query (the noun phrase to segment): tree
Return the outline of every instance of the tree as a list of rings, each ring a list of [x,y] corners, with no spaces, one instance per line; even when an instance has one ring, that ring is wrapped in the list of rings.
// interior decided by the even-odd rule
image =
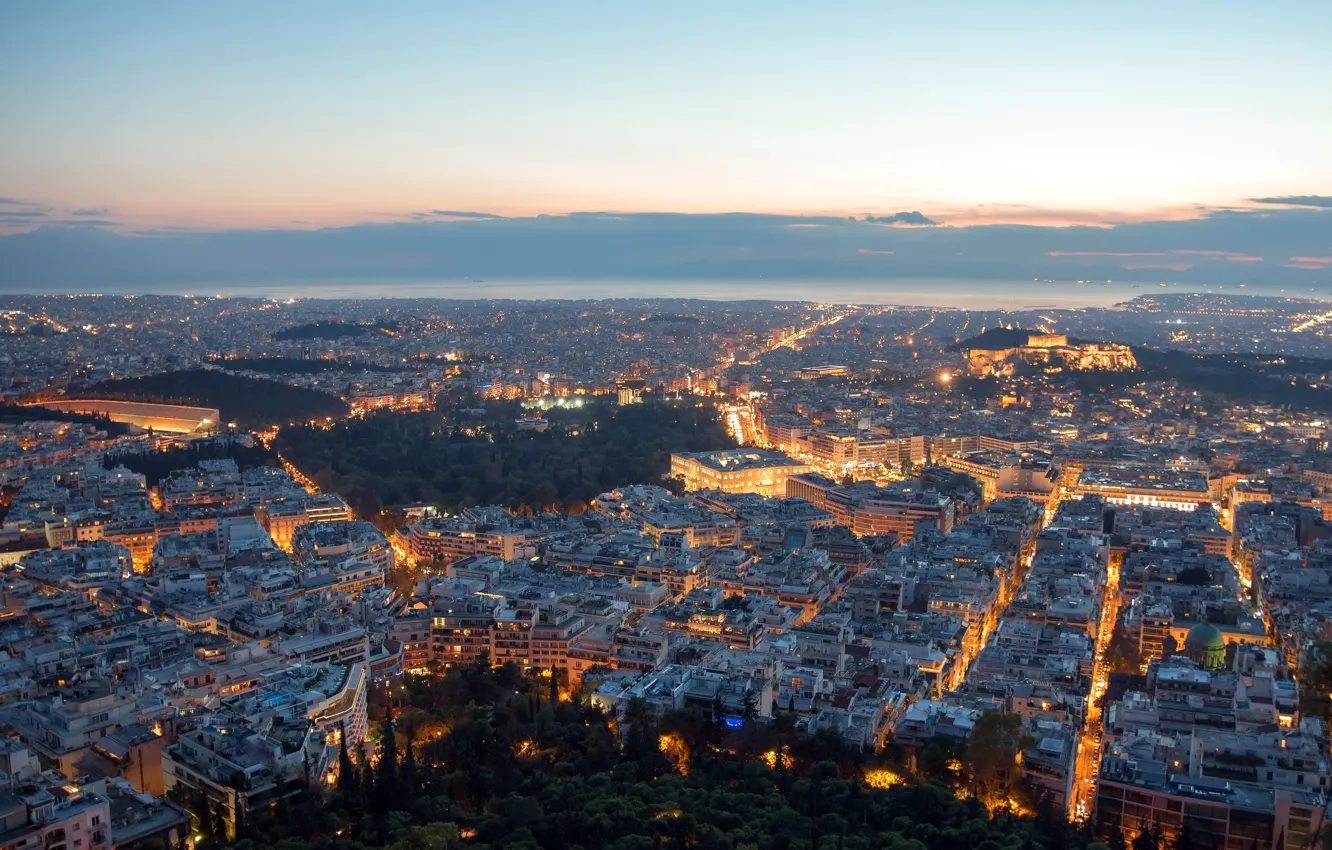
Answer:
[[[376,768],[375,786],[378,812],[387,812],[397,800],[399,792],[398,781],[398,754],[394,724],[391,719],[384,722],[381,733],[379,758]]]
[[[431,823],[423,826],[413,826],[404,837],[388,846],[388,850],[454,850],[463,844],[457,826],[452,823]]]
[[[743,719],[747,722],[755,721],[759,718],[758,695],[752,690],[746,690],[744,700]]]
[[[343,800],[349,803],[355,800],[358,781],[354,765],[349,755],[345,725],[339,724],[339,748],[337,789]]]
[[[1173,840],[1170,846],[1171,850],[1199,850],[1190,817],[1185,816],[1182,827]]]
[[[665,760],[661,751],[659,738],[656,726],[646,703],[640,699],[633,699],[627,704],[623,722],[627,728],[624,751],[627,758],[637,764],[637,776],[641,781],[657,776],[665,767]]]
[[[219,408],[224,421],[236,421],[247,427],[294,421],[308,421],[342,417],[348,413],[348,405],[335,395],[271,380],[245,377],[213,370],[195,369],[135,377],[103,380],[86,389],[85,397],[156,403],[185,404]]]
[[[1332,706],[1332,662],[1332,642],[1320,641],[1307,652],[1304,662],[1299,669],[1298,680],[1300,684],[1301,712],[1312,716],[1327,717]]]
[[[641,701],[629,705],[619,725],[624,746],[598,707],[574,701],[546,701],[535,711],[532,698],[546,687],[509,666],[456,667],[440,672],[438,687],[414,687],[417,710],[397,720],[399,758],[392,779],[399,790],[391,799],[379,799],[384,764],[357,766],[365,788],[350,786],[356,805],[328,806],[317,790],[296,793],[252,812],[253,824],[227,850],[491,850],[572,850],[597,847],[630,850],[650,848],[836,850],[915,847],[1054,850],[1112,850],[1081,830],[1070,830],[1060,811],[1046,804],[1038,820],[1001,811],[990,812],[978,799],[960,799],[938,784],[900,781],[905,771],[844,747],[836,734],[800,732],[794,715],[779,710],[769,724],[760,720],[723,733],[713,721],[707,702],[658,717]],[[960,738],[936,745],[945,772],[965,750]],[[383,740],[381,759],[388,758],[392,728],[375,731]],[[681,771],[670,770],[662,756],[662,737]]]
[[[919,750],[916,759],[919,772],[924,778],[935,781],[950,787],[957,787],[961,779],[956,766],[960,765],[968,747],[966,739],[944,736],[935,736],[926,740]]]
[[[402,798],[400,802],[408,807],[415,798],[418,789],[416,785],[418,781],[414,739],[409,732],[405,745],[401,762],[401,769],[399,775],[399,783],[401,790]]]
[[[1197,566],[1195,567],[1190,567],[1180,571],[1176,577],[1177,583],[1185,585],[1198,586],[1206,586],[1212,583],[1211,572],[1205,567]]]
[[[220,805],[216,804],[211,808],[211,836],[219,840],[225,840],[227,836],[226,831],[226,821]]]
[[[376,772],[374,768],[363,756],[360,761],[357,774],[361,781],[361,789],[359,799],[362,806],[365,810],[373,810],[377,805],[379,798],[376,792],[375,776]]]
[[[204,842],[211,839],[217,834],[218,825],[214,818],[214,810],[209,806],[205,796],[200,791],[196,797],[194,810],[198,823],[198,831]]]
[[[543,433],[516,430],[512,423],[523,414],[518,405],[486,400],[487,413],[479,419],[461,409],[477,407],[478,400],[460,399],[457,409],[447,405],[438,412],[401,414],[383,411],[361,419],[343,419],[330,428],[297,426],[283,428],[274,444],[288,460],[352,503],[378,506],[425,500],[452,512],[466,505],[498,504],[515,511],[538,512],[560,506],[582,508],[599,493],[632,482],[658,482],[678,488],[679,482],[668,482],[671,451],[702,451],[732,445],[713,405],[650,403],[618,407],[595,400],[577,410],[550,411],[551,428]]]
[[[982,799],[992,803],[1009,799],[1020,773],[1017,757],[1021,751],[1032,744],[1033,740],[1024,734],[1020,715],[988,710],[978,718],[969,737],[965,760],[978,794]]]
[[[1162,850],[1162,836],[1159,827],[1155,824],[1152,825],[1140,831],[1131,844],[1131,850]]]

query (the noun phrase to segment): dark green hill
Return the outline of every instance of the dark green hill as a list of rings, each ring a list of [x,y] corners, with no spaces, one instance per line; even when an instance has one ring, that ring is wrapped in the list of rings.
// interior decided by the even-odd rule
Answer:
[[[303,359],[276,357],[254,357],[250,358],[232,358],[213,361],[218,367],[234,371],[251,371],[268,374],[284,375],[311,374],[326,372],[391,372],[406,371],[405,368],[387,367],[359,361],[346,360],[342,361],[324,358]]]
[[[314,421],[344,416],[348,410],[347,404],[336,396],[310,389],[296,387],[270,380],[232,375],[215,370],[195,369],[131,378],[105,380],[82,389],[70,397],[99,398],[152,403],[175,404],[217,408],[224,422],[235,422],[242,428],[257,428],[274,424]]]
[[[293,326],[277,332],[272,337],[279,341],[316,340],[328,340],[362,336],[374,332],[391,332],[397,330],[397,326],[389,323],[363,324],[332,321],[323,321],[303,325]]]
[[[947,351],[966,351],[972,349],[1005,349],[1025,345],[1031,336],[1031,332],[1027,330],[1004,328],[991,328],[973,337],[958,341],[948,347]]]
[[[1319,385],[1325,377],[1332,377],[1332,361],[1314,358],[1301,358],[1259,354],[1230,354],[1200,355],[1184,352],[1134,347],[1134,354],[1141,368],[1138,374],[1144,380],[1175,380],[1185,389],[1216,394],[1240,402],[1300,407],[1307,410],[1332,411],[1332,390]]]
[[[991,328],[975,336],[958,341],[947,347],[947,351],[954,352],[974,349],[997,350],[1018,347],[1027,344],[1032,336],[1041,332],[1026,329],[1008,328]],[[1096,341],[1069,337],[1069,343],[1073,345],[1091,344]]]

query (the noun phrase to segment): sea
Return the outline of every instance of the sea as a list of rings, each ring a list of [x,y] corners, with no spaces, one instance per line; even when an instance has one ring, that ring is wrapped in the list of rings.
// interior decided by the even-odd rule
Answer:
[[[1069,309],[1113,306],[1139,296],[1188,293],[1270,296],[1314,300],[1332,300],[1332,289],[1253,284],[1248,286],[1130,281],[1014,280],[947,278],[867,278],[571,279],[441,279],[363,278],[310,281],[255,281],[181,285],[109,286],[97,291],[86,286],[44,287],[23,294],[166,294],[200,296],[263,298],[277,300],[302,299],[496,299],[517,300],[642,298],[783,301],[916,306],[986,310]],[[21,291],[5,287],[14,295]]]

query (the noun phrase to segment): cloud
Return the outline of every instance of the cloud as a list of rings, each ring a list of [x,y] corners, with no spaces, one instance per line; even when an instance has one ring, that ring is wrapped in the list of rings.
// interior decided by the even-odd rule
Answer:
[[[203,229],[192,226],[168,225],[161,225],[156,227],[135,229],[127,232],[131,236],[167,236],[178,237],[216,235],[227,231],[216,229]],[[289,230],[278,230],[274,231],[234,231],[240,233],[297,233],[309,231]]]
[[[1309,270],[1321,270],[1327,267],[1325,265],[1312,263],[1283,263],[1282,266],[1286,268]]]
[[[1079,251],[1048,251],[1048,257],[1088,257],[1092,258],[1103,257],[1128,258],[1187,256],[1243,262],[1259,262],[1263,258],[1259,256],[1249,256],[1242,252],[1198,249],[1174,249],[1167,251],[1123,252]],[[1137,268],[1148,268],[1152,266],[1138,265]]]
[[[991,203],[936,211],[934,217],[946,222],[948,226],[959,227],[982,225],[1011,225],[1049,227],[1092,227],[1106,229],[1125,224],[1199,219],[1208,215],[1213,208],[1201,205],[1184,205],[1159,209],[1130,211],[1094,210],[1039,207],[1021,204],[1002,204]]]
[[[430,210],[428,215],[450,219],[463,219],[486,220],[500,219],[504,217],[491,213],[468,211]]]
[[[23,211],[0,211],[0,217],[6,218],[25,219],[29,219],[46,216],[44,212],[34,210],[30,211],[25,210]]]
[[[200,229],[114,225],[106,218],[57,214],[0,217],[0,249],[0,287],[12,291],[44,291],[64,287],[170,288],[182,285],[282,281],[383,280],[386,290],[399,278],[521,280],[568,278],[621,280],[630,296],[636,279],[719,280],[756,277],[817,280],[861,278],[889,273],[915,279],[958,278],[1000,281],[1067,278],[1217,285],[1307,285],[1309,271],[1297,266],[1332,266],[1318,261],[1328,258],[1332,210],[1274,207],[1222,215],[1095,226],[985,224],[935,227],[884,226],[844,215],[609,213],[454,219],[422,212],[423,221],[382,221],[342,227]],[[1286,265],[1261,258],[1292,258]]]
[[[930,226],[935,226],[940,223],[916,211],[898,212],[890,216],[876,216],[870,215],[866,216],[865,221],[875,224]]]
[[[1322,257],[1298,256],[1290,258],[1292,262],[1305,263],[1332,264],[1332,256]]]
[[[110,211],[105,206],[98,208],[83,208],[71,210],[71,214],[75,216],[84,216],[93,217],[104,216]]]
[[[1314,208],[1332,208],[1332,196],[1303,195],[1301,196],[1282,196],[1247,199],[1253,203],[1271,205],[1296,206]]]
[[[1050,251],[1047,256],[1056,257],[1150,257],[1168,256],[1171,252],[1109,252],[1087,251]]]
[[[37,207],[43,206],[35,202],[9,197],[0,197],[0,205],[8,206]]]

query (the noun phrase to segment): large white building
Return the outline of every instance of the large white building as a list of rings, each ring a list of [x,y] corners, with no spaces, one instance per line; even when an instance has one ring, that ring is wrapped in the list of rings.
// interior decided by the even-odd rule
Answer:
[[[682,481],[686,490],[717,490],[730,493],[757,493],[767,496],[785,496],[788,477],[810,471],[810,467],[780,452],[750,448],[736,448],[709,452],[687,453],[672,453],[671,458],[671,476]]]

